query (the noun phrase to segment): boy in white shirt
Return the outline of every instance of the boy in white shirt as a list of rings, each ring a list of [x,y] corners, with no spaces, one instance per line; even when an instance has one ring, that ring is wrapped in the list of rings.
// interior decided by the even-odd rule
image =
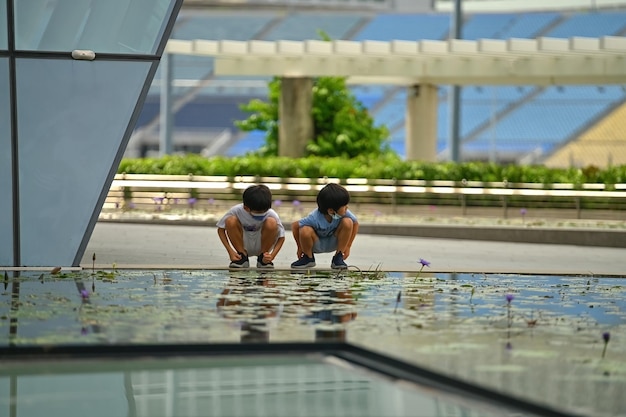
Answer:
[[[226,249],[230,259],[230,268],[249,268],[249,256],[257,256],[257,268],[274,268],[273,261],[283,245],[285,232],[284,227],[277,213],[271,209],[272,201],[271,189],[264,185],[252,185],[243,192],[243,202],[232,207],[228,211],[217,223],[217,230],[220,240]]]
[[[349,192],[339,184],[329,183],[320,190],[317,197],[317,208],[304,218],[292,224],[292,232],[297,244],[297,252],[298,260],[291,264],[291,268],[296,269],[312,268],[316,265],[313,253],[320,253],[335,252],[331,262],[331,269],[345,269],[349,266],[343,261],[349,257],[351,246],[358,232],[359,226],[357,218],[348,208],[350,197]]]

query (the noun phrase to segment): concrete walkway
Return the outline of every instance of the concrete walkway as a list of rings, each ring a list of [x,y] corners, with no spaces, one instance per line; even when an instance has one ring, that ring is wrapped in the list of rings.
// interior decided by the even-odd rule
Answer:
[[[423,258],[431,263],[430,268],[425,268],[424,272],[553,274],[576,275],[626,276],[626,249],[606,247],[529,243],[484,241],[479,240],[432,238],[361,233],[357,236],[347,263],[363,270],[403,271],[414,272],[420,268],[419,259]],[[100,269],[112,268],[114,264],[117,268],[162,269],[168,268],[183,269],[225,269],[229,262],[226,252],[219,240],[215,226],[182,225],[174,223],[169,224],[98,222],[87,247],[81,266],[85,268],[92,268],[92,255],[96,253],[96,267]],[[296,257],[296,245],[291,233],[287,232],[286,243],[275,261],[276,269],[287,269]],[[317,255],[317,269],[329,269],[331,254]]]

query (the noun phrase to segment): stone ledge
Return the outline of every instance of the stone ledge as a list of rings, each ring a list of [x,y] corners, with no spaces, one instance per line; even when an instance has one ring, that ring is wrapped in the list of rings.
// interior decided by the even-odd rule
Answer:
[[[626,230],[621,230],[581,228],[561,228],[498,226],[453,225],[425,225],[386,223],[360,223],[359,233],[374,235],[384,235],[452,239],[513,242],[607,247],[626,248]],[[157,218],[99,218],[100,222],[130,223],[190,226],[215,227],[215,221],[181,218],[176,220]],[[285,229],[290,230],[290,224],[285,224]]]

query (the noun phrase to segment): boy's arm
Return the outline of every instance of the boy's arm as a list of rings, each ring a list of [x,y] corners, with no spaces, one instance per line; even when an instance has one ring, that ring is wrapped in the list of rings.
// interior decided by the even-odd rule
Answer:
[[[284,236],[278,238],[271,253],[269,255],[270,259],[268,260],[273,261],[281,249],[283,245],[285,240]],[[265,258],[264,256],[264,260],[265,262]]]
[[[299,225],[299,221],[296,221],[292,223],[292,233],[294,238],[297,245],[297,256],[298,260],[300,258],[302,254],[300,242],[299,230],[300,226]]]
[[[223,228],[218,227],[217,230],[218,235],[221,242],[226,249],[228,253],[230,260],[237,260],[241,258],[241,257],[232,247],[230,243],[226,234],[226,230]]]

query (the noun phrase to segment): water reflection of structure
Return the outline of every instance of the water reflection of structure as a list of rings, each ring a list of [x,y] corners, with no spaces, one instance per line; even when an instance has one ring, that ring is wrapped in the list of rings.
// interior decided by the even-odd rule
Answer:
[[[299,284],[296,293],[288,297],[278,286],[273,276],[263,273],[255,277],[231,275],[229,282],[220,295],[216,304],[218,310],[223,317],[237,321],[241,330],[240,343],[268,343],[270,339],[270,328],[277,324],[286,305],[292,312],[305,310],[305,314],[300,316],[307,322],[312,324],[315,330],[315,342],[329,342],[346,341],[346,329],[345,324],[355,319],[357,315],[354,306],[354,301],[348,285],[343,286],[319,288],[317,280],[309,280]]]
[[[348,289],[337,290],[335,289],[324,289],[314,290],[309,287],[309,289],[315,292],[318,299],[321,300],[321,304],[311,310],[311,314],[306,317],[317,322],[315,333],[315,341],[320,342],[346,341],[346,328],[344,324],[356,319],[357,314],[352,307],[348,307],[354,304],[351,293]]]

